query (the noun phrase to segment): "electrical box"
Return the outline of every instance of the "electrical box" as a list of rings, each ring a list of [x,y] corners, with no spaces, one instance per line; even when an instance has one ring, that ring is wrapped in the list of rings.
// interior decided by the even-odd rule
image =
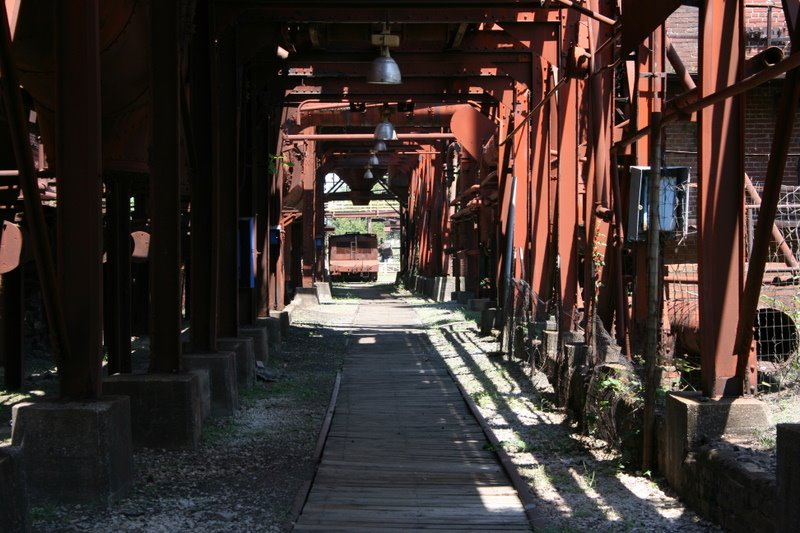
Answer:
[[[690,173],[688,167],[665,167],[661,169],[659,215],[660,228],[662,233],[671,233],[675,235],[684,235],[688,232],[689,210],[689,193]],[[647,239],[650,218],[649,207],[650,196],[649,191],[650,167],[634,166],[630,168],[631,176],[628,217],[626,232],[626,241],[643,241]]]

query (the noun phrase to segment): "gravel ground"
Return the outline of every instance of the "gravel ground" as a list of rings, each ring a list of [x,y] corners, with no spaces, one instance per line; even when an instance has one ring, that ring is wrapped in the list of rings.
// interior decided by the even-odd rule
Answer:
[[[212,420],[205,428],[201,446],[193,451],[139,450],[135,455],[135,486],[130,496],[106,510],[88,506],[35,506],[32,510],[35,532],[267,532],[289,531],[295,499],[315,471],[313,453],[335,376],[341,365],[358,302],[346,288],[338,288],[336,304],[296,310],[290,335],[279,354],[272,354],[266,373],[271,380],[242,395],[242,409],[232,418]],[[454,304],[437,304],[401,293],[417,306],[418,317],[428,326],[430,339],[478,406],[535,495],[543,502],[537,510],[552,532],[603,531],[722,531],[685,508],[662,480],[630,470],[604,442],[579,434],[552,403],[552,392],[542,374],[530,378],[521,367],[493,354],[498,346],[493,338],[480,338],[473,317]],[[797,389],[769,398],[773,410],[789,422],[800,416]],[[0,392],[0,406],[7,407],[21,398]],[[770,434],[759,440],[768,449]]]

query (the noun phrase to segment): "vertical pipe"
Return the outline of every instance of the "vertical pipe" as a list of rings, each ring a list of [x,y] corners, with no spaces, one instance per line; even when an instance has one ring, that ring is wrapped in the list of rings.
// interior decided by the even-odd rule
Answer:
[[[150,215],[151,225],[150,266],[150,323],[151,347],[149,371],[155,373],[173,373],[181,370],[181,348],[180,219],[180,160],[179,156],[180,138],[179,128],[180,122],[180,76],[178,24],[180,12],[178,0],[160,0],[151,4],[151,61],[153,112],[150,189],[151,193]]]
[[[58,3],[56,18],[57,24],[57,76],[56,136],[58,203],[57,215],[58,238],[58,277],[63,300],[70,355],[59,367],[62,398],[91,399],[101,395],[102,341],[102,214],[100,71],[99,48],[99,0],[82,0],[71,4]]]
[[[506,308],[509,302],[511,287],[512,265],[514,260],[513,256],[515,227],[516,205],[517,178],[516,174],[512,174],[511,185],[511,193],[508,210],[506,233],[506,243],[504,267],[503,274],[504,286],[502,306],[506,317],[506,322],[513,312],[513,309]],[[509,345],[509,353],[513,347]]]
[[[649,205],[647,255],[647,268],[648,308],[644,357],[646,366],[643,447],[643,468],[648,471],[653,463],[652,459],[656,393],[655,371],[658,354],[658,343],[661,324],[660,315],[660,304],[661,300],[660,287],[661,270],[660,265],[660,205],[661,159],[661,112],[652,112],[651,117],[650,156],[650,171],[648,183]]]

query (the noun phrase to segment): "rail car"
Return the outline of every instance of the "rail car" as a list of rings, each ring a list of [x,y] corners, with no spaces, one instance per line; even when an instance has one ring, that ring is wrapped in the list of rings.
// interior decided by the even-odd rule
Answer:
[[[330,235],[329,240],[329,272],[332,280],[358,279],[372,281],[377,280],[379,264],[378,255],[378,244],[376,235],[367,233],[349,233],[340,235]]]

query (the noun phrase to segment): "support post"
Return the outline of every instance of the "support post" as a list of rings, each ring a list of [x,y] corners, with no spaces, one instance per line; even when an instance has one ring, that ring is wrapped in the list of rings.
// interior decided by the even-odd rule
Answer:
[[[4,385],[7,390],[15,391],[21,389],[24,377],[23,336],[24,297],[23,286],[23,266],[22,265],[0,276],[0,351],[0,362],[4,367]]]
[[[60,293],[63,300],[70,356],[59,365],[62,397],[74,399],[95,399],[101,395],[102,334],[102,216],[100,70],[99,47],[99,0],[81,0],[78,5],[57,4],[57,77],[56,142],[58,181],[58,273]]]
[[[130,234],[131,230],[130,215],[130,181],[124,177],[111,177],[106,180],[107,193],[106,214],[109,240],[105,272],[108,276],[106,287],[104,318],[105,341],[108,353],[108,374],[131,373],[131,295]]]
[[[698,185],[698,223],[699,239],[698,250],[701,368],[702,391],[708,397],[737,396],[742,394],[742,381],[736,377],[736,350],[735,341],[743,276],[743,110],[741,97],[732,97],[701,109],[698,116],[700,177]],[[736,83],[743,64],[743,1],[709,0],[700,9],[701,26],[699,47],[701,51],[699,88],[702,96],[712,94]]]
[[[151,4],[151,28],[153,116],[150,183],[151,197],[150,211],[152,237],[150,251],[150,316],[151,350],[149,372],[154,373],[179,373],[181,366],[181,345],[180,222],[180,161],[179,157],[180,137],[179,129],[180,119],[180,73],[178,27],[180,12],[178,0],[161,0]]]

